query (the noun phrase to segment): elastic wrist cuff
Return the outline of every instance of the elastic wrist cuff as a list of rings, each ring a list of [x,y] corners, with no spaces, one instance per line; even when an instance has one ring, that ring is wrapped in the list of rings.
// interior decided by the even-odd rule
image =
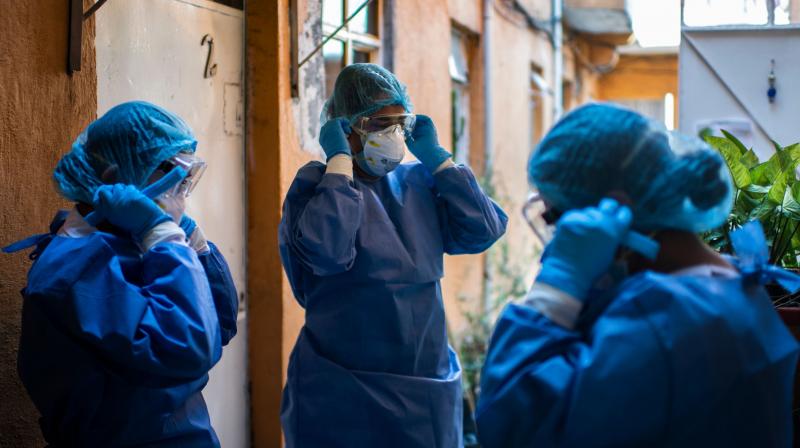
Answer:
[[[353,177],[353,172],[352,157],[345,154],[336,154],[327,161],[326,174],[339,174],[344,175],[352,179]]]
[[[567,329],[574,329],[579,315],[583,307],[583,303],[572,296],[560,290],[549,285],[537,282],[533,286],[523,301],[523,304],[532,307],[538,311],[543,315],[555,323]]]
[[[145,252],[150,250],[154,246],[160,243],[167,241],[173,242],[186,245],[186,237],[184,232],[176,223],[171,220],[168,220],[155,226],[147,232],[144,235],[140,244]]]
[[[433,172],[433,174],[436,174],[448,168],[455,166],[455,164],[452,160],[451,158],[448,158],[437,167]]]

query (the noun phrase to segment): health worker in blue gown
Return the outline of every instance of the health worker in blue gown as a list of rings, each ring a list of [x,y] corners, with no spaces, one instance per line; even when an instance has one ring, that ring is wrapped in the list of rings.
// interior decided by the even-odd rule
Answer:
[[[201,391],[208,381],[208,371],[220,359],[222,348],[236,334],[237,294],[226,261],[191,218],[183,214],[186,199],[204,171],[205,163],[194,154],[197,143],[189,127],[178,117],[154,105],[142,102],[130,102],[113,108],[86,129],[56,166],[54,177],[62,196],[77,204],[72,210],[59,212],[47,232],[5,248],[8,253],[36,245],[30,257],[34,260],[23,295],[22,327],[17,367],[22,381],[41,415],[40,424],[44,439],[53,447],[219,447]]]
[[[723,157],[699,140],[667,132],[633,111],[606,104],[590,104],[571,112],[548,133],[531,157],[528,169],[536,193],[526,208],[538,235],[546,235],[549,223],[556,223],[553,239],[546,245],[538,276],[527,297],[506,307],[495,327],[481,380],[481,393],[476,413],[480,440],[484,448],[545,447],[790,447],[792,442],[792,386],[799,346],[780,319],[762,285],[773,280],[792,291],[799,287],[798,277],[769,264],[762,226],[753,222],[730,234],[736,257],[722,257],[703,242],[698,233],[723,225],[731,209],[733,188]],[[657,244],[655,252],[641,251],[643,234]],[[529,213],[537,206],[542,215]]]
[[[305,311],[305,322],[291,356],[282,406],[281,419],[288,447],[405,447],[448,448],[462,446],[462,403],[461,370],[456,354],[448,345],[441,287],[444,254],[476,254],[488,249],[505,231],[507,216],[481,189],[470,168],[452,163],[451,154],[439,145],[434,124],[428,116],[411,114],[411,105],[404,86],[388,71],[374,64],[353,64],[341,71],[325,110],[327,121],[322,127],[319,139],[328,163],[311,162],[300,169],[286,197],[280,227],[280,255],[296,298]],[[401,164],[406,148],[420,161]]]

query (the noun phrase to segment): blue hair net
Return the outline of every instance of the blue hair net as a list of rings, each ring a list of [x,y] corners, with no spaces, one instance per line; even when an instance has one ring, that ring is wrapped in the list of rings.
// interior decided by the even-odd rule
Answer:
[[[61,193],[70,200],[91,203],[95,189],[104,183],[124,183],[143,188],[157,167],[164,161],[181,152],[194,152],[197,142],[191,130],[181,118],[159,107],[146,102],[137,101],[120,104],[89,125],[73,144],[71,150],[59,161],[54,173],[54,179]]]
[[[358,63],[347,66],[341,71],[336,80],[333,93],[325,104],[323,119],[327,120],[337,118],[347,118],[352,125],[361,117],[372,115],[383,107],[394,105],[402,106],[407,112],[411,112],[412,106],[405,87],[391,72],[376,64]]]
[[[726,219],[732,206],[733,190],[730,176],[721,156],[699,139],[667,133],[654,122],[634,112],[614,105],[598,103],[581,107],[568,114],[549,132],[531,156],[528,167],[529,179],[545,200],[556,210],[562,211],[594,205],[609,194],[622,196],[629,201],[634,216],[633,227],[645,231],[672,229],[700,232],[716,227]]]

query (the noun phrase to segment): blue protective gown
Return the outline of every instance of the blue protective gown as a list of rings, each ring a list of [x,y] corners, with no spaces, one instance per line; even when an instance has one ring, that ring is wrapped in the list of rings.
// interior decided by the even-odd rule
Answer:
[[[791,417],[793,376],[798,356],[798,345],[778,316],[758,278],[763,276],[751,267],[743,270],[740,263],[737,268],[752,275],[725,277],[665,274],[648,271],[627,278],[613,290],[592,293],[574,331],[563,328],[527,305],[508,305],[496,325],[481,381],[481,393],[476,416],[483,447],[655,447],[660,446],[683,447],[789,447],[792,439]]]
[[[209,244],[212,252],[199,256],[188,246],[167,242],[158,244],[144,254],[127,238],[98,231],[80,239],[51,235],[41,239],[23,294],[22,330],[18,358],[19,375],[41,415],[40,424],[45,440],[53,446],[108,447],[202,447],[219,446],[201,391],[208,381],[207,371],[220,359],[221,349],[236,333],[237,294],[226,262],[215,246]]]
[[[325,166],[315,161],[300,169],[286,197],[280,231],[280,254],[296,298],[306,311],[306,320],[290,359],[287,385],[284,391],[281,419],[288,447],[404,447],[449,448],[461,446],[462,420],[461,370],[455,353],[448,346],[444,311],[439,280],[443,274],[443,254],[478,253],[488,248],[504,233],[507,219],[502,210],[483,193],[470,170],[462,166],[449,167],[432,176],[420,163],[404,164],[374,183],[335,174],[325,175]]]

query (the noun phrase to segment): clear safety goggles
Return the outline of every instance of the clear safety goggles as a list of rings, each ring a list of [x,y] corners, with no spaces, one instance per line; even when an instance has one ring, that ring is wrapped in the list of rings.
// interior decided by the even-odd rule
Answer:
[[[207,168],[206,162],[198,156],[188,153],[180,153],[175,156],[161,163],[156,170],[164,174],[163,178],[177,176],[176,169],[179,169],[180,174],[186,173],[181,179],[161,194],[167,197],[189,197]]]
[[[522,208],[522,214],[527,223],[543,247],[547,245],[553,238],[555,231],[555,225],[561,215],[561,213],[549,208],[538,192],[532,192],[529,196]]]
[[[359,118],[352,127],[359,134],[378,132],[391,127],[399,125],[406,135],[410,135],[416,122],[416,114],[404,113],[402,114],[391,114],[372,116]]]

